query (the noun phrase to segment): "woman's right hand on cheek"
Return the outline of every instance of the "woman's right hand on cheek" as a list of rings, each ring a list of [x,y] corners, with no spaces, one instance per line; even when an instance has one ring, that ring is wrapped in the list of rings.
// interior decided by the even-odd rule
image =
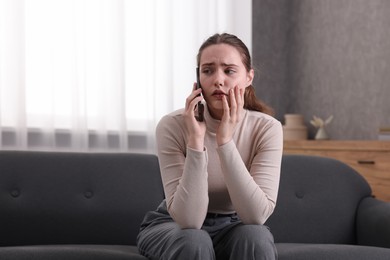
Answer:
[[[186,129],[188,137],[188,143],[187,145],[191,148],[196,150],[203,151],[204,147],[204,139],[206,128],[205,122],[200,122],[196,120],[195,116],[197,112],[197,106],[198,102],[203,100],[203,97],[198,95],[203,91],[200,89],[196,89],[196,83],[194,83],[193,90],[186,100],[185,108],[183,114]]]

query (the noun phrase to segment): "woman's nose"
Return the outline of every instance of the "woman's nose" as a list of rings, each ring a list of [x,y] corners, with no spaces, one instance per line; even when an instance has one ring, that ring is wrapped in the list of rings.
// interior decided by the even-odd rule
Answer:
[[[223,72],[217,71],[215,74],[214,82],[214,86],[218,87],[222,87],[224,84],[224,76]]]

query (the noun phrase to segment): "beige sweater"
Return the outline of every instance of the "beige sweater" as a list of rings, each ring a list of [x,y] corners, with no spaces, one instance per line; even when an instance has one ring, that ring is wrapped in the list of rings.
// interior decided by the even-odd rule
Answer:
[[[216,130],[220,121],[212,118],[205,105],[205,121],[207,128],[205,138],[205,148],[203,152],[188,148],[183,117],[181,115],[183,110],[178,110],[163,117],[157,126],[156,133],[158,152],[162,178],[168,211],[173,219],[183,228],[201,228],[207,212],[228,214],[236,212],[243,222],[247,224],[263,224],[272,213],[276,204],[280,175],[281,160],[283,145],[283,134],[280,122],[268,115],[258,112],[245,110],[241,122],[237,125],[233,140],[219,147],[216,142]]]

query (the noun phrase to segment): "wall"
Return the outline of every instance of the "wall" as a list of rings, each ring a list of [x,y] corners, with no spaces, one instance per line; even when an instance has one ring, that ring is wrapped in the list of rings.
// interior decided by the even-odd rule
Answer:
[[[258,68],[257,75],[254,82],[258,96],[275,108],[277,118],[283,122],[285,113],[298,113],[303,114],[310,131],[310,139],[314,136],[315,129],[308,123],[314,114],[324,118],[334,114],[334,120],[327,128],[331,139],[377,139],[378,127],[390,125],[390,1],[382,0],[253,0],[253,38],[252,48],[254,66]]]

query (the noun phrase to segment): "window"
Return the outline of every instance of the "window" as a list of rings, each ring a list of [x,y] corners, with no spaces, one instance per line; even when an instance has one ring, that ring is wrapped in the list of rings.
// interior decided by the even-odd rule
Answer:
[[[198,47],[211,33],[228,31],[237,34],[250,46],[251,37],[251,1],[232,1],[126,0],[0,0],[0,149],[44,149],[89,150],[96,148],[103,150],[134,150],[138,141],[139,149],[149,152],[153,150],[154,127],[162,115],[182,107],[195,79],[195,59]],[[145,141],[143,146],[137,137]]]

